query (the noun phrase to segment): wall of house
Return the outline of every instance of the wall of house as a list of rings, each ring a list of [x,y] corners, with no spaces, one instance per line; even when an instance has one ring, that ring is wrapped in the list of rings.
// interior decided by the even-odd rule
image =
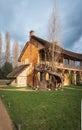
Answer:
[[[19,87],[23,87],[28,85],[30,83],[29,78],[29,76],[33,77],[30,75],[32,75],[34,68],[32,65],[28,65],[30,66],[26,66],[28,67],[20,73],[16,78],[16,79],[13,80],[11,84],[12,85]]]
[[[39,57],[38,59],[39,55],[38,50],[33,44],[29,43],[29,44],[22,57],[21,56],[21,61],[23,64],[27,64],[28,61],[28,64],[31,63],[34,65],[36,62],[37,64]]]
[[[27,78],[27,83],[29,86],[33,86],[33,83],[34,73],[32,73],[28,75]]]
[[[10,85],[15,86],[17,86],[17,80],[15,79],[13,79]]]
[[[35,64],[40,62],[40,56],[39,56],[38,47],[36,46],[36,44],[29,43],[29,44],[26,50],[25,50],[25,52],[24,52],[23,56],[21,57],[21,62],[22,64],[30,64],[27,70],[26,76],[27,75],[27,84],[31,86],[33,85],[34,66]],[[22,72],[20,77],[26,74],[23,72],[23,73]],[[20,81],[20,78],[17,80]],[[20,82],[18,83],[19,84]],[[38,44],[37,44],[38,45]],[[21,81],[22,82],[22,81]],[[25,81],[24,82],[25,82]],[[26,84],[26,83],[25,84]]]
[[[27,78],[28,66],[26,69],[19,74],[16,78],[17,79],[12,80],[11,85],[18,87],[28,86],[27,85]]]
[[[13,79],[11,83],[11,85],[18,87],[23,87],[28,85],[32,85],[33,79],[33,75],[32,77],[34,68],[32,65],[28,65],[30,66],[26,66],[28,67],[20,73],[16,78],[17,79]]]
[[[18,76],[17,79],[17,87],[22,87],[27,86],[27,76]]]
[[[31,76],[33,72],[34,68],[34,65],[33,67],[31,63],[25,70],[21,73],[20,74],[17,78],[17,86],[26,86],[30,83],[29,78],[29,76]]]

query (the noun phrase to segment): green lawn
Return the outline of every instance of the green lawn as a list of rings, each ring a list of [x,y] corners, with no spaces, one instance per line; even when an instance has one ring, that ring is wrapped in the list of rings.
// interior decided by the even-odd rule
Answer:
[[[81,89],[82,89],[82,86],[65,86],[69,88]]]
[[[0,89],[27,89],[25,90],[29,89],[27,90],[32,90],[32,87],[29,86],[23,87],[9,86],[7,85],[5,86],[0,86]]]
[[[28,92],[10,91],[0,91],[0,96],[6,107],[10,115],[15,127],[15,130],[17,130],[17,125],[20,124],[21,124],[21,130],[79,130],[81,129],[80,125],[81,107],[82,91],[81,89],[69,89],[65,88],[64,91],[58,90],[60,91],[54,91],[42,92],[38,91],[34,92]],[[8,105],[9,101],[11,103],[10,108]]]

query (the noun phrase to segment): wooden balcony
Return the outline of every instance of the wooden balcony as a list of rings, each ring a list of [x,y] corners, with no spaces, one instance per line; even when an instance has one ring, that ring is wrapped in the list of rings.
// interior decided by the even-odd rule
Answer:
[[[73,70],[78,71],[82,71],[82,66],[77,66],[71,65],[61,64],[63,65],[59,64],[57,65],[56,66],[56,67],[62,69],[67,70],[71,70],[72,71]]]
[[[76,71],[82,71],[82,66],[78,66],[66,64],[59,63],[55,63],[54,65],[55,67],[54,68],[66,70],[68,70],[73,71],[71,70]],[[48,70],[52,70],[52,63],[50,62],[46,62],[46,64],[43,60],[41,63],[35,65],[35,69],[42,71]]]

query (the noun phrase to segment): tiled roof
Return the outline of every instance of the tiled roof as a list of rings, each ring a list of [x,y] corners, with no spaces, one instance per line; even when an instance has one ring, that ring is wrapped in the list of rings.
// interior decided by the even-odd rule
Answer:
[[[82,61],[82,54],[77,53],[63,49],[62,51],[62,55],[63,53],[64,57],[68,57],[68,56],[73,59]]]
[[[47,41],[35,36],[31,36],[31,37],[30,41],[25,44],[25,46],[22,51],[21,54],[18,59],[19,63],[21,60],[21,58],[28,46],[31,40],[33,39],[37,41],[41,44],[46,47],[49,47],[50,46],[50,42]]]
[[[70,51],[64,49],[57,45],[58,47],[62,49],[62,51],[61,52],[64,57],[68,57],[73,59],[76,60],[82,61],[82,54],[77,53]],[[51,43],[47,41],[36,36],[32,36],[30,40],[32,40],[33,39],[41,44],[46,48],[50,47],[50,45]],[[18,60],[19,61],[21,61],[21,58],[24,53],[24,51],[25,51],[27,47],[29,42],[27,42]]]
[[[43,45],[43,46],[48,47],[50,46],[50,42],[47,41],[38,37],[34,36],[32,36],[32,40],[33,39],[37,41]]]
[[[25,69],[29,66],[29,64],[27,65],[22,65],[17,68],[13,71],[7,75],[7,78],[15,78]]]

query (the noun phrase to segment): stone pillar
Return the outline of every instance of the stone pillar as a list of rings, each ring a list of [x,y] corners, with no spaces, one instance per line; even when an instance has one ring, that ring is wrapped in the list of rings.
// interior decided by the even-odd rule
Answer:
[[[46,80],[49,80],[49,74],[47,72],[45,78],[46,76]]]
[[[40,81],[41,77],[41,75],[39,71],[37,74],[38,81]]]
[[[62,82],[62,86],[64,86],[64,74],[65,70],[62,70],[62,78],[63,76]]]
[[[79,81],[82,81],[82,72],[79,72],[79,77],[80,77]]]
[[[74,85],[78,84],[77,83],[76,78],[76,71],[74,71]]]
[[[68,71],[69,75],[69,85],[71,85],[71,79],[72,81],[71,76],[71,71],[70,70]]]

